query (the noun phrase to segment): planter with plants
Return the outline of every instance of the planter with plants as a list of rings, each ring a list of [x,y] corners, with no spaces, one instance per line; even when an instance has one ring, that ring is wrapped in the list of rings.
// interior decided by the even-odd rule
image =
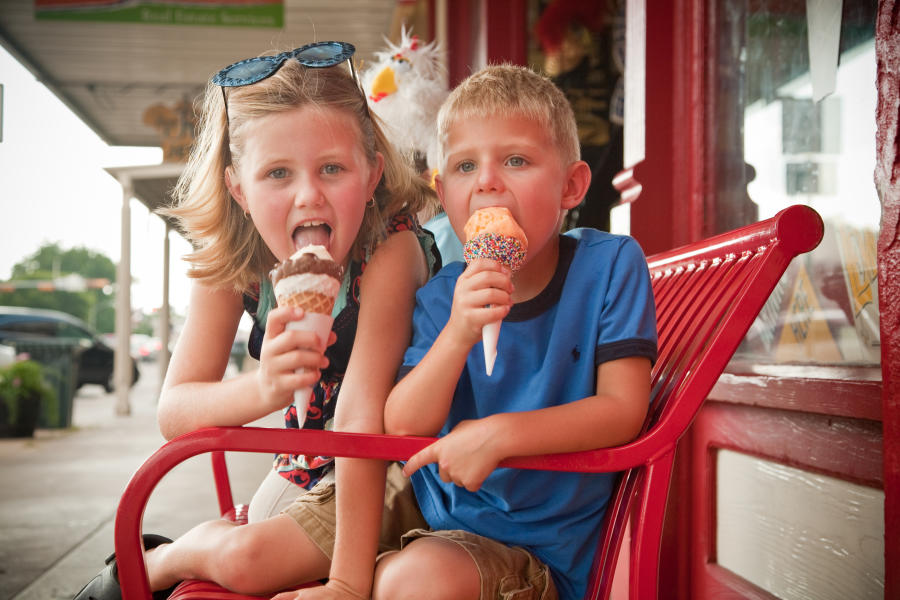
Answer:
[[[0,368],[0,437],[32,437],[42,410],[46,414],[54,413],[58,410],[55,390],[46,383],[41,365],[31,360],[21,360]]]

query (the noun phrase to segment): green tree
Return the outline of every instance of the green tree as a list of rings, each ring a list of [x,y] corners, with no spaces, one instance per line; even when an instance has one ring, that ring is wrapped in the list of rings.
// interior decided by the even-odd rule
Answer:
[[[101,253],[82,247],[63,249],[56,243],[49,243],[42,246],[35,252],[14,265],[12,271],[12,281],[52,280],[75,273],[87,279],[104,278],[114,283],[116,274],[116,265],[107,257]],[[100,333],[114,332],[115,320],[114,295],[98,289],[90,289],[78,292],[64,291],[43,291],[32,288],[24,288],[9,292],[0,292],[0,305],[19,306],[57,310],[71,314],[85,321]]]

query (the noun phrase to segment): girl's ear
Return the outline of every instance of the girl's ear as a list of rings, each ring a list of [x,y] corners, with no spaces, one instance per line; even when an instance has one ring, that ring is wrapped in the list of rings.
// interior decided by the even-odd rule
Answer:
[[[241,207],[244,212],[248,214],[249,210],[246,199],[243,194],[239,178],[235,172],[233,166],[229,165],[225,170],[225,184],[232,197]]]
[[[577,161],[568,166],[561,202],[561,208],[567,210],[577,207],[584,197],[589,187],[591,179],[591,170],[589,165],[583,161]]]
[[[376,163],[371,172],[367,190],[368,192],[366,200],[367,200],[373,196],[378,185],[381,180],[384,170],[384,157],[380,152],[376,152]]]

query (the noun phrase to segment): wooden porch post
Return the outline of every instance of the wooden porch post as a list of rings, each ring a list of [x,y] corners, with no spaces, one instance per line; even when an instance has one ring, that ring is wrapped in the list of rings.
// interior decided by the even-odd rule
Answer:
[[[121,243],[120,258],[117,268],[116,297],[116,344],[114,358],[114,383],[116,399],[115,410],[116,415],[129,415],[131,411],[129,397],[133,367],[131,362],[130,345],[131,323],[131,271],[130,267],[131,223],[130,201],[133,195],[133,181],[129,175],[120,175],[119,180],[123,191],[121,215]]]

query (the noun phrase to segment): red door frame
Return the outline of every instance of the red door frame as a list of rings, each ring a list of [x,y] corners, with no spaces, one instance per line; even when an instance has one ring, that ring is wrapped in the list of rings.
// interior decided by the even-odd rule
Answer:
[[[878,275],[882,371],[882,384],[883,469],[885,500],[885,598],[900,598],[900,516],[900,242],[898,228],[900,220],[900,167],[898,119],[900,108],[900,29],[897,17],[900,6],[895,0],[880,0],[876,25],[877,86],[879,91],[876,110],[876,159],[875,182],[881,198],[882,208],[881,232],[878,241]]]

